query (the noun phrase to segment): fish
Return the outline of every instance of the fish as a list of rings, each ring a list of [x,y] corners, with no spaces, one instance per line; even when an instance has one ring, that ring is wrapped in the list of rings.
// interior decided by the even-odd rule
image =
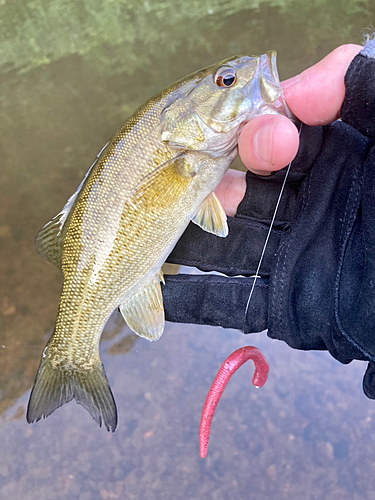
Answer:
[[[63,286],[54,331],[44,350],[29,401],[26,418],[29,423],[45,418],[62,405],[73,400],[84,407],[98,424],[114,432],[118,420],[116,404],[99,354],[99,343],[103,329],[110,315],[118,308],[129,327],[140,336],[152,341],[158,340],[163,333],[165,322],[161,284],[163,280],[162,265],[190,222],[219,237],[227,237],[228,227],[225,212],[214,192],[237,154],[238,138],[243,125],[256,116],[264,114],[288,114],[277,71],[275,50],[260,56],[234,56],[185,77],[150,99],[133,114],[101,151],[74,194],[70,197],[62,211],[41,229],[35,241],[38,253],[58,268],[63,275]]]

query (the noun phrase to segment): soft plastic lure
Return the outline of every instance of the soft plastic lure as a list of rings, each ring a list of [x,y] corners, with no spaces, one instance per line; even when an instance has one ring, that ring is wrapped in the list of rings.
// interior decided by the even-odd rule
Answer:
[[[255,370],[252,381],[255,387],[260,387],[264,385],[268,379],[269,365],[265,357],[258,348],[251,346],[245,346],[232,353],[223,363],[212,385],[208,394],[203,408],[200,426],[200,453],[202,458],[205,458],[207,454],[212,421],[217,407],[221,397],[229,381],[235,372],[246,362],[252,358],[255,366]]]

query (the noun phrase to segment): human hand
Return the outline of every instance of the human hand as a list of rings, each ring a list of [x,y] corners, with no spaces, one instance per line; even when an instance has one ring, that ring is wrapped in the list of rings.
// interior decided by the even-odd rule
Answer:
[[[326,125],[340,117],[340,111],[345,95],[344,76],[351,61],[362,48],[360,45],[348,44],[339,47],[329,54],[321,61],[294,77],[283,82],[284,95],[289,107],[295,116],[308,125]],[[268,175],[272,172],[282,169],[293,160],[298,150],[299,144],[298,130],[288,118],[278,115],[263,115],[254,119],[245,126],[239,138],[239,153],[244,164],[253,172],[259,175]],[[245,193],[246,188],[245,173],[233,170],[229,170],[215,192],[219,198],[227,214],[232,216],[236,214],[237,208]]]
[[[167,276],[163,294],[167,321],[215,325],[239,329],[246,333],[257,332],[268,329],[268,336],[285,342],[297,350],[328,350],[334,358],[345,364],[354,359],[370,361],[363,382],[363,390],[368,398],[375,399],[375,341],[373,331],[374,318],[375,244],[374,228],[375,212],[375,87],[373,76],[375,69],[375,39],[370,39],[358,56],[359,46],[340,47],[317,65],[286,84],[285,95],[291,109],[297,117],[310,124],[327,126],[301,126],[301,143],[288,175],[276,219],[270,229],[270,223],[285,176],[285,170],[270,176],[261,176],[251,173],[232,172],[217,192],[228,213],[237,215],[228,218],[229,234],[226,238],[218,238],[190,225],[169,258],[170,262],[193,266],[205,271],[215,270],[228,275],[187,275]],[[293,132],[280,140],[280,132],[290,125],[285,117],[265,117],[284,126],[267,138],[272,152],[287,151],[293,141]],[[242,135],[240,149],[251,153],[257,131],[267,125],[261,116],[249,124]],[[278,163],[278,156],[271,155],[271,162],[265,162],[263,173],[279,170],[285,165]],[[270,235],[259,271],[257,267],[267,234]],[[245,158],[246,165],[258,173],[253,163]],[[343,120],[328,124],[339,116],[341,110]],[[344,100],[344,73],[350,64],[345,76],[346,91]],[[292,159],[294,152],[287,160],[283,159],[286,164]]]

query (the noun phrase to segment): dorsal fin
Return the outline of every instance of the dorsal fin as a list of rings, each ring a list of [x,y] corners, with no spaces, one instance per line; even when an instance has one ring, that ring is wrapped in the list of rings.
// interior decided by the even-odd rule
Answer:
[[[65,221],[63,212],[61,212],[43,227],[39,232],[36,238],[36,248],[39,254],[53,264],[61,271],[63,239],[62,234],[62,229]]]
[[[91,171],[108,145],[109,140],[99,153],[96,159],[87,172],[74,194],[70,197],[60,213],[57,215],[42,228],[37,235],[36,240],[36,247],[39,254],[44,258],[56,266],[60,271],[62,268],[62,252],[65,236],[64,226],[67,220],[75,201]]]

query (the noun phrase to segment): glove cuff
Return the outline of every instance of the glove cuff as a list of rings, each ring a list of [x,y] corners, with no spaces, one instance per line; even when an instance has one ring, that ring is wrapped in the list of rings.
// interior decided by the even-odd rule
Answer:
[[[364,135],[372,139],[375,139],[375,122],[374,118],[375,108],[375,87],[374,83],[375,67],[375,39],[368,41],[365,47],[353,60],[349,66],[345,78],[345,82],[346,92],[344,102],[341,111],[341,116],[342,120],[355,128]]]
[[[217,275],[178,275],[165,275],[166,286],[163,287],[166,321],[185,323],[202,324],[242,330],[246,333],[262,332],[267,327],[268,279],[257,279],[249,310],[246,319],[244,313],[254,278],[229,278]]]

